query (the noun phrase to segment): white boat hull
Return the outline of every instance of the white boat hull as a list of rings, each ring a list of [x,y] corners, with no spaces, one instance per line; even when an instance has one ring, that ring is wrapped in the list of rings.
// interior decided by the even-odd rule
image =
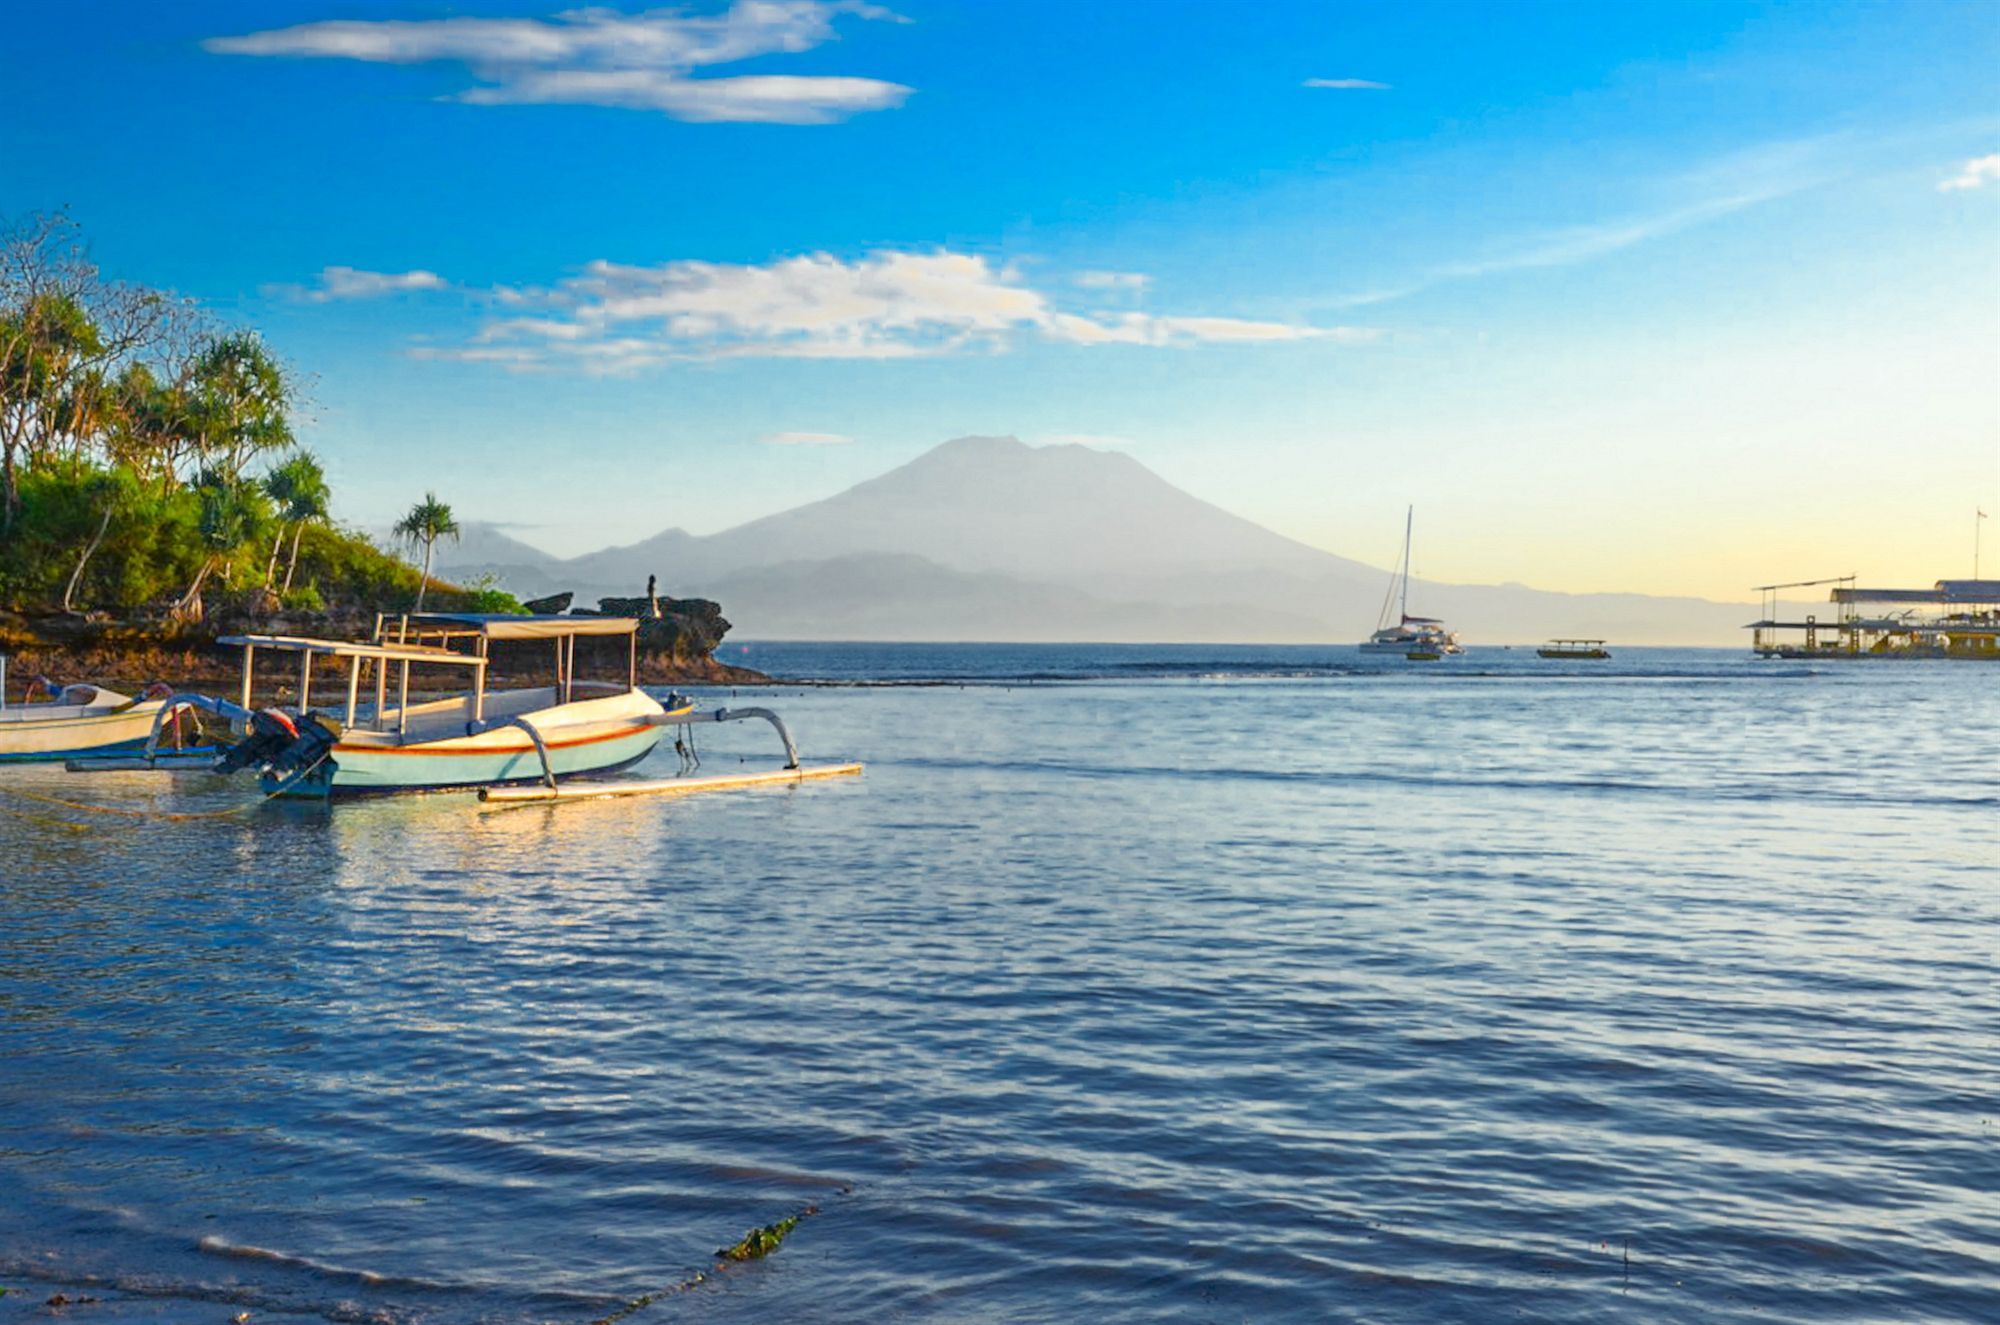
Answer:
[[[532,736],[520,726],[494,725],[476,733],[439,735],[430,739],[398,739],[363,731],[342,734],[318,769],[296,782],[272,772],[262,778],[267,793],[282,788],[286,797],[321,798],[414,791],[438,791],[536,781],[544,776],[543,760]],[[550,769],[560,778],[610,772],[637,762],[652,752],[666,730],[656,719],[667,711],[649,695],[637,690],[603,698],[551,706],[519,714],[540,733]],[[504,702],[505,694],[488,697]]]
[[[147,741],[166,700],[135,701],[99,692],[116,701],[83,705],[32,705],[0,709],[0,762],[44,761],[138,749]]]

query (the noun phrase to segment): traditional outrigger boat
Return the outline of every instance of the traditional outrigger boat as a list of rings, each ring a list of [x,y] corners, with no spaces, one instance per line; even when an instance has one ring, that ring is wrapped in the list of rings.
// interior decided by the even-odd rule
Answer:
[[[1537,649],[1538,656],[1547,659],[1607,660],[1611,657],[1602,639],[1554,639]]]
[[[637,685],[636,621],[628,618],[429,614],[379,620],[374,640],[357,642],[274,635],[231,636],[219,642],[243,649],[242,683],[236,703],[197,694],[178,699],[229,719],[240,736],[213,765],[218,772],[255,771],[268,795],[321,798],[373,793],[477,788],[606,773],[636,763],[652,752],[667,726],[691,720],[692,703],[675,695],[670,709]],[[552,685],[495,691],[485,684],[492,643],[501,641],[547,641],[554,655]],[[629,666],[622,683],[576,679],[576,640],[583,637],[627,637]],[[291,705],[255,708],[256,658],[273,653],[297,657],[297,688]],[[327,710],[311,707],[315,667],[324,659],[344,672],[344,691]],[[419,683],[412,699],[414,670],[470,672],[471,688],[442,698],[424,698],[436,686]]]
[[[271,635],[232,636],[219,642],[243,649],[242,681],[237,701],[196,694],[176,695],[171,702],[225,718],[237,739],[215,759],[200,759],[160,753],[161,721],[136,756],[71,760],[71,771],[256,771],[266,797],[340,798],[372,793],[477,789],[482,800],[524,802],[665,794],[792,782],[860,773],[860,763],[802,766],[791,734],[778,714],[761,707],[721,708],[697,713],[690,699],[671,693],[664,704],[638,687],[637,620],[589,616],[438,614],[379,617],[373,639],[363,642]],[[771,724],[784,744],[787,763],[779,770],[695,776],[692,732],[683,731],[681,777],[574,782],[634,765],[652,752],[667,728],[759,718]],[[495,691],[485,684],[494,642],[548,641],[554,650],[552,685]],[[627,667],[623,682],[577,680],[577,638],[625,636]],[[289,706],[256,708],[256,656],[274,652],[298,657],[296,692]],[[326,711],[311,706],[316,665],[323,658],[344,662],[345,698]],[[472,685],[461,693],[429,698],[411,680],[415,668],[469,670]]]
[[[136,750],[153,738],[163,722],[187,712],[187,705],[174,705],[166,688],[155,686],[137,698],[92,684],[57,686],[37,677],[19,704],[6,703],[6,658],[0,654],[0,762],[50,761]],[[36,703],[32,697],[38,687],[47,691],[47,698]]]

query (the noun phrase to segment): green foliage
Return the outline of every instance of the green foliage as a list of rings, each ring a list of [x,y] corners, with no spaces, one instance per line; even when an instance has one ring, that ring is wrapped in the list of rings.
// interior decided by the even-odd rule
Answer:
[[[516,596],[504,590],[496,588],[478,588],[465,590],[455,595],[448,593],[438,595],[437,602],[441,605],[447,598],[455,600],[455,605],[449,610],[490,614],[525,614],[525,609]]]
[[[727,1261],[744,1261],[763,1257],[776,1250],[799,1223],[799,1216],[791,1216],[766,1226],[752,1229],[737,1244],[716,1250],[717,1257]]]
[[[73,598],[78,608],[126,614],[164,604],[187,587],[211,558],[217,559],[207,578],[211,597],[218,582],[233,594],[261,585],[277,511],[262,486],[211,474],[197,484],[164,493],[125,467],[66,465],[30,470],[21,476],[22,509],[15,528],[0,540],[0,608],[19,611],[47,610],[57,604],[81,554],[99,528],[107,501],[114,507],[100,547],[89,560]],[[281,599],[288,608],[306,612],[344,605],[370,611],[402,611],[414,607],[419,589],[419,572],[360,533],[321,522],[299,528],[298,580]],[[444,610],[518,613],[523,609],[513,595],[489,585],[469,589],[433,584],[429,603]]]
[[[316,584],[309,583],[295,587],[281,594],[281,600],[286,609],[293,611],[312,612],[324,611],[325,601]]]

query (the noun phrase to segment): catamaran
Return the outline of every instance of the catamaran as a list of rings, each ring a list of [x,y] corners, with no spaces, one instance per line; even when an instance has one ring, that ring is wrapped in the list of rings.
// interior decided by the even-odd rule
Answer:
[[[217,772],[255,771],[269,796],[328,798],[370,793],[481,788],[606,773],[634,764],[652,752],[668,726],[688,722],[693,703],[674,695],[669,708],[637,686],[636,620],[628,618],[434,613],[379,619],[373,640],[360,642],[273,635],[230,636],[219,642],[243,650],[242,682],[236,702],[192,694],[179,700],[227,718],[241,737],[214,762]],[[553,683],[528,689],[489,690],[486,681],[492,643],[543,640],[553,649]],[[576,643],[579,636],[627,638],[628,669],[622,681],[585,681],[576,678]],[[296,691],[290,706],[255,708],[255,664],[260,653],[297,657]],[[437,687],[420,682],[412,699],[412,675],[416,671],[470,673],[470,688],[441,698],[423,697]],[[326,709],[312,705],[315,668],[327,659],[343,674],[344,689]]]
[[[168,720],[177,721],[187,706],[171,706],[165,687],[153,687],[137,699],[94,684],[53,685],[37,677],[20,704],[6,703],[6,657],[0,654],[0,762],[59,760],[138,749]],[[38,687],[48,692],[45,700],[34,702],[31,698]]]
[[[1408,599],[1413,511],[1413,506],[1406,511],[1406,536],[1401,558],[1393,575],[1374,634],[1357,648],[1364,653],[1396,653],[1414,660],[1434,660],[1445,655],[1463,653],[1457,637],[1439,619],[1411,616],[1408,612]],[[1390,625],[1390,610],[1393,604],[1397,610],[1396,624]]]

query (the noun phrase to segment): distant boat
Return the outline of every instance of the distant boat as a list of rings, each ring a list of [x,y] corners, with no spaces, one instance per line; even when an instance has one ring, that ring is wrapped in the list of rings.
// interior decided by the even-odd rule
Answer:
[[[1612,655],[1604,648],[1605,640],[1567,639],[1554,639],[1537,649],[1538,656],[1547,659],[1608,660]]]
[[[1411,660],[1426,661],[1463,652],[1456,636],[1438,619],[1411,616],[1408,612],[1408,596],[1413,510],[1412,506],[1406,513],[1405,545],[1378,620],[1378,627],[1367,641],[1357,646],[1362,653],[1396,653]],[[1389,624],[1392,603],[1397,609],[1396,625]]]
[[[61,687],[43,701],[8,704],[5,700],[5,659],[0,656],[0,762],[43,761],[137,749],[151,737],[160,721],[185,709],[182,705],[168,713],[168,700],[154,693],[138,699],[89,683]]]

